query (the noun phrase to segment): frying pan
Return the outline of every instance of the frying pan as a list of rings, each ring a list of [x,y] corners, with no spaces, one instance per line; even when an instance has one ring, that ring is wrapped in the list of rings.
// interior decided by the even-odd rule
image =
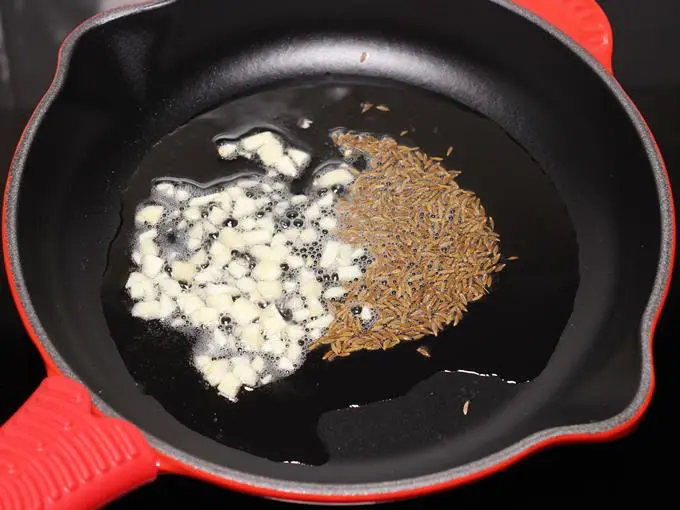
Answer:
[[[3,247],[11,288],[23,321],[47,366],[48,376],[24,406],[0,430],[0,508],[85,508],[102,505],[163,473],[184,474],[239,491],[291,501],[358,503],[401,499],[452,488],[493,473],[550,444],[611,440],[631,430],[646,410],[654,388],[651,338],[670,280],[674,248],[674,209],[662,158],[640,114],[611,74],[612,34],[605,16],[593,0],[461,0],[437,1],[363,0],[274,2],[166,1],[112,11],[88,20],[68,36],[61,49],[55,78],[24,131],[11,166],[3,207]],[[218,131],[239,129],[252,120],[282,126],[303,145],[322,148],[329,127],[340,126],[395,135],[403,130],[431,154],[456,146],[447,166],[460,167],[462,183],[476,192],[495,218],[505,255],[520,256],[500,274],[495,290],[457,326],[430,343],[432,358],[419,357],[412,342],[388,352],[361,353],[328,364],[312,357],[297,374],[230,405],[202,385],[186,360],[186,341],[131,320],[119,289],[131,203],[147,195],[151,178],[172,174],[207,181],[222,169],[198,147]],[[358,115],[359,99],[390,104],[391,113]],[[304,132],[290,123],[303,114],[317,124]]]

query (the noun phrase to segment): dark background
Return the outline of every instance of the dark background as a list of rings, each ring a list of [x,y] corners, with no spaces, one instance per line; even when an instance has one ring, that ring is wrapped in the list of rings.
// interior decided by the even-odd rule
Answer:
[[[391,506],[404,508],[512,506],[541,504],[554,506],[556,500],[583,505],[598,502],[621,504],[644,499],[649,503],[665,497],[676,501],[672,467],[678,452],[676,412],[677,364],[676,320],[674,316],[679,299],[677,284],[672,287],[662,319],[658,326],[654,349],[657,371],[657,389],[649,410],[639,427],[632,435],[615,443],[562,447],[541,453],[493,477],[455,491]],[[609,17],[614,31],[614,72],[646,118],[664,155],[675,190],[680,189],[680,2],[676,0],[599,0]],[[132,1],[108,0],[0,0],[0,168],[4,179],[15,144],[32,109],[51,80],[59,43],[72,27],[95,12]],[[40,359],[22,328],[11,299],[3,272],[0,281],[0,422],[4,421],[30,395],[45,374]],[[187,501],[199,508],[210,503],[225,506],[250,504],[258,500],[232,493],[192,480],[168,476],[114,503],[110,508],[145,508]],[[270,509],[284,505],[274,502],[259,502]]]

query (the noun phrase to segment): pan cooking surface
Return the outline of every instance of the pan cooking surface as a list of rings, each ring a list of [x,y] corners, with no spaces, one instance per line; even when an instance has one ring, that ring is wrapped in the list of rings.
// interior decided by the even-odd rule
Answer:
[[[198,117],[161,140],[147,154],[123,195],[120,229],[112,245],[101,294],[108,326],[128,369],[143,390],[186,426],[223,444],[270,460],[319,465],[332,459],[348,459],[434,446],[442,437],[450,437],[492,417],[517,392],[517,388],[535,378],[545,366],[570,316],[579,282],[577,241],[572,222],[552,183],[527,152],[493,122],[448,99],[391,83],[330,80],[269,90],[231,101]],[[418,342],[406,342],[386,352],[360,352],[330,363],[321,360],[320,353],[311,353],[302,369],[282,381],[240,395],[239,403],[231,404],[206,385],[191,364],[191,342],[176,332],[133,318],[124,288],[129,266],[135,207],[148,196],[153,178],[179,177],[205,183],[256,168],[244,160],[219,161],[212,140],[217,133],[237,137],[256,128],[279,131],[290,143],[312,153],[311,172],[318,163],[338,156],[327,135],[337,127],[393,136],[402,144],[421,147],[429,156],[444,156],[450,145],[454,152],[443,161],[447,168],[461,170],[460,185],[475,192],[495,221],[504,257],[519,256],[500,274],[490,296],[470,306],[460,325]],[[361,114],[361,102],[388,105],[389,113],[374,109]],[[415,350],[426,345],[433,357],[425,358]],[[300,126],[302,118],[313,122],[306,130]]]

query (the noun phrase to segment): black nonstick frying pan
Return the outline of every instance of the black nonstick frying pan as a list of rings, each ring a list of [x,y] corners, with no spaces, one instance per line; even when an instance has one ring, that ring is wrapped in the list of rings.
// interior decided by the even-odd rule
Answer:
[[[109,12],[83,23],[64,41],[54,81],[27,125],[13,160],[3,206],[3,246],[10,283],[23,321],[45,361],[49,376],[0,433],[0,508],[86,508],[101,505],[163,473],[186,474],[236,490],[293,501],[360,503],[412,497],[463,484],[494,472],[549,444],[612,439],[630,431],[644,413],[654,388],[651,339],[670,280],[674,247],[674,217],[670,189],[661,156],[643,119],[611,74],[611,29],[594,0],[463,0],[433,1],[372,0],[249,2],[171,0]],[[329,151],[328,131],[339,126],[395,136],[434,155],[455,147],[445,166],[461,170],[460,182],[479,196],[496,222],[504,254],[520,256],[501,273],[491,295],[471,308],[460,325],[435,338],[405,343],[387,352],[361,353],[329,363],[314,356],[292,377],[251,393],[232,406],[204,385],[187,360],[190,346],[181,336],[132,319],[123,289],[133,205],[148,195],[152,178],[187,177],[204,183],[224,175],[228,168],[214,156],[213,135],[272,126],[316,154]],[[359,112],[362,101],[389,105],[390,112]],[[415,353],[419,345],[428,345],[430,359]],[[314,121],[310,130],[297,125],[302,117]]]

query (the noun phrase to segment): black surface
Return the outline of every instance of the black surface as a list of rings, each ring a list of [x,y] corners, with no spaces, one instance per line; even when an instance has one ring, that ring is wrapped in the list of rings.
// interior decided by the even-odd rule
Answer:
[[[673,394],[671,369],[676,348],[669,343],[673,326],[667,310],[666,320],[661,323],[655,351],[659,370],[659,389],[647,419],[635,435],[617,444],[588,447],[581,446],[545,453],[520,465],[508,473],[449,495],[428,499],[456,504],[467,501],[483,502],[498,496],[498,491],[503,491],[505,500],[527,491],[539,481],[542,487],[551,487],[558,492],[574,485],[593,487],[600,486],[612,474],[631,487],[633,481],[643,482],[640,494],[646,493],[651,489],[664,489],[664,484],[652,485],[659,476],[657,471],[644,465],[660,452],[668,454],[673,445],[670,440],[673,424],[669,418]],[[619,75],[652,127],[665,154],[672,174],[673,158],[678,158],[678,133],[676,116],[678,112],[678,85],[671,68],[666,75],[660,71],[670,67],[665,60],[677,51],[679,45],[667,49],[666,57],[653,45],[654,37],[640,42],[658,53],[645,52],[650,60],[637,61],[638,69],[643,63],[651,69],[621,71]],[[640,18],[620,16],[621,36],[617,27],[616,8],[622,14],[626,4],[619,3],[611,8],[616,39],[615,64],[617,71],[625,62],[624,27],[641,27]],[[20,392],[15,388],[17,376],[10,372],[3,374],[2,382],[14,390],[10,396],[4,391],[0,397],[7,400],[7,409],[14,407],[29,393],[37,377],[29,378],[27,368],[22,367],[22,376],[26,381]],[[169,480],[130,497],[128,501],[137,501],[143,505],[145,491],[148,496],[158,497],[172,487],[176,494],[195,486],[194,482]],[[40,370],[37,359],[27,344],[4,342],[3,349],[9,349],[3,358],[14,362],[18,357],[34,361],[31,365],[27,360],[26,367],[35,369],[34,377]],[[646,23],[649,37],[655,32],[666,34],[659,29],[664,26],[673,34],[673,24],[667,24],[673,11],[667,12],[657,12],[658,18],[642,19]],[[15,133],[23,113],[19,112],[2,125],[3,130]],[[218,494],[215,489],[202,487],[194,489],[207,496]],[[225,501],[238,502],[240,497],[233,495],[224,495]],[[4,317],[9,332],[16,321],[9,323],[9,317]],[[665,432],[669,441],[667,446],[660,442]],[[648,27],[654,19],[658,21],[652,30]],[[658,59],[655,66],[650,66],[652,57]],[[672,309],[674,299],[672,294],[668,309]],[[667,373],[666,384],[664,389],[664,369]],[[627,76],[630,81],[630,86],[623,80]],[[653,2],[661,8],[664,2]],[[662,35],[657,41],[672,36]],[[664,401],[669,410],[664,414]],[[511,486],[515,493],[507,493]],[[560,477],[571,479],[558,481]],[[9,146],[4,150],[11,151]]]

